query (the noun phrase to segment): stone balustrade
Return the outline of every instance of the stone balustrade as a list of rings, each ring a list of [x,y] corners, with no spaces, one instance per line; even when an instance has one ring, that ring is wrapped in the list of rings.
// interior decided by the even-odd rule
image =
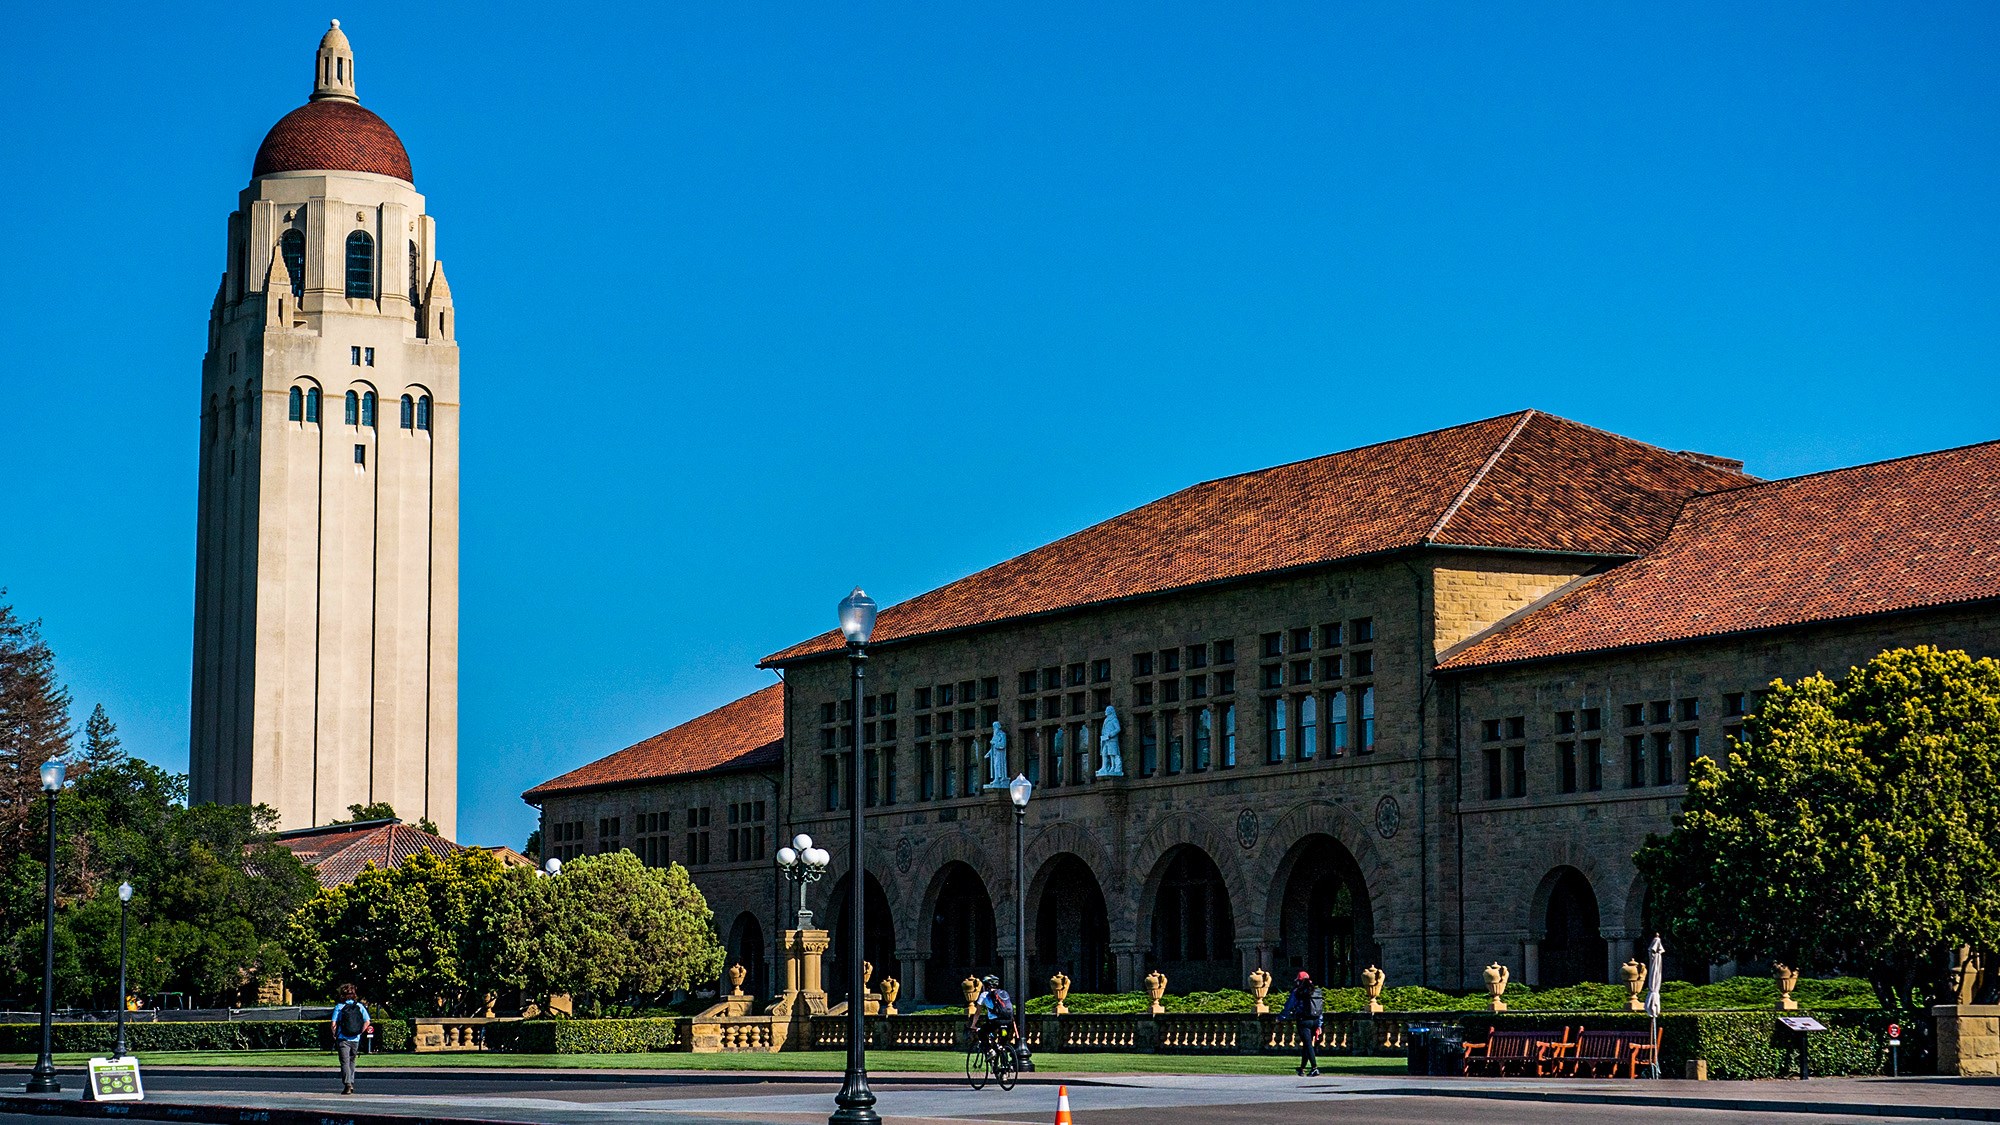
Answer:
[[[417,1019],[413,1021],[412,1048],[418,1053],[483,1051],[488,1049],[486,1027],[496,1023],[518,1022],[512,1019],[493,1017],[466,1017],[458,1018]]]

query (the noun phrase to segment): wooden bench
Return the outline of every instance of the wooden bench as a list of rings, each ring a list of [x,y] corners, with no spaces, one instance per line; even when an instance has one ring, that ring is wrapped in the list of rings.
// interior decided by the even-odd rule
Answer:
[[[1567,1057],[1565,1066],[1556,1072],[1574,1076],[1636,1078],[1639,1067],[1656,1062],[1658,1050],[1658,1035],[1635,1031],[1583,1030],[1577,1045]]]
[[[1541,1076],[1554,1073],[1577,1044],[1567,1026],[1559,1034],[1547,1031],[1500,1032],[1489,1026],[1486,1041],[1466,1043],[1466,1072],[1489,1074],[1495,1076]]]

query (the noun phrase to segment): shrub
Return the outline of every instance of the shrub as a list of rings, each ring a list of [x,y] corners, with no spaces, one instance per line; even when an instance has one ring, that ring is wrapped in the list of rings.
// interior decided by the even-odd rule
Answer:
[[[517,1053],[562,1054],[589,1054],[670,1051],[676,1047],[678,1021],[671,1018],[601,1020],[583,1019],[542,1019],[487,1025],[487,1043],[490,1050]]]
[[[126,1030],[127,1047],[135,1053],[158,1051],[217,1051],[311,1049],[332,1050],[333,1040],[329,1021],[174,1021],[170,1022],[128,1022]],[[58,1022],[52,1028],[53,1050],[60,1052],[110,1051],[116,1040],[115,1022]],[[40,1047],[39,1023],[0,1024],[0,1053],[36,1053]],[[381,1048],[390,1052],[410,1049],[412,1025],[402,1020],[375,1020]]]

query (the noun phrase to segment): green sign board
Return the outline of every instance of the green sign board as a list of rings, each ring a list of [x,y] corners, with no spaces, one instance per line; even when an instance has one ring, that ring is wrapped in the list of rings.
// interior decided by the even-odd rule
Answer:
[[[143,1091],[138,1060],[130,1055],[116,1059],[94,1058],[89,1060],[89,1098],[99,1101],[143,1101]]]

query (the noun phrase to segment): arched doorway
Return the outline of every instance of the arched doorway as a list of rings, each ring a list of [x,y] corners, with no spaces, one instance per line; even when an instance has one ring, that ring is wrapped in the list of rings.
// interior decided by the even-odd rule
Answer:
[[[1233,917],[1227,889],[1213,860],[1197,846],[1179,845],[1162,858],[1153,895],[1150,932],[1150,960],[1168,977],[1176,991],[1198,991],[1238,987]]]
[[[1601,922],[1597,898],[1587,879],[1575,867],[1558,867],[1545,878],[1542,896],[1545,902],[1538,923],[1538,987],[1559,987],[1603,979],[1606,968],[1606,943],[1601,934]]]
[[[1047,979],[1059,970],[1070,977],[1073,991],[1090,993],[1111,991],[1115,975],[1110,959],[1108,914],[1099,883],[1085,862],[1074,854],[1065,853],[1052,859],[1042,871],[1040,896],[1035,909],[1027,995],[1039,994]]]
[[[768,989],[768,964],[771,951],[766,945],[760,922],[754,914],[745,911],[737,917],[731,926],[726,944],[727,960],[722,983],[726,991],[728,982],[726,972],[729,965],[742,965],[747,973],[743,987],[745,991],[768,1002],[770,995]]]
[[[1288,970],[1281,978],[1305,970],[1323,987],[1358,986],[1360,971],[1380,960],[1374,937],[1371,899],[1357,862],[1345,847],[1328,835],[1312,835],[1296,843],[1283,865],[1283,897],[1280,905],[1279,966]]]
[[[959,982],[969,976],[981,976],[1002,970],[995,956],[995,924],[991,900],[979,875],[967,864],[952,861],[940,873],[931,922],[930,951],[926,974],[925,995],[928,1002],[950,1004],[964,1002]]]
[[[895,958],[894,921],[886,896],[874,875],[868,874],[865,881],[864,940],[864,957],[873,967],[873,981],[878,982],[885,976],[901,977]],[[833,920],[828,951],[823,962],[823,979],[830,1003],[840,1003],[847,998],[849,977],[847,954],[851,893],[845,876],[833,886],[832,897],[828,901]]]

